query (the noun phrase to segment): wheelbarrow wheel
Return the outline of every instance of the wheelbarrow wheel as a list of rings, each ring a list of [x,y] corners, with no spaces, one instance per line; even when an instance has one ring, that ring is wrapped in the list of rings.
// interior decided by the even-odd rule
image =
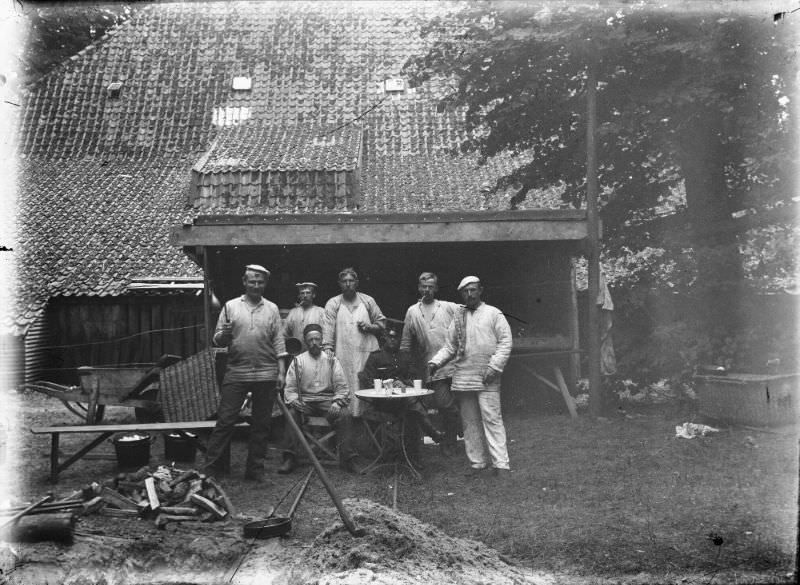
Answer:
[[[164,418],[162,409],[160,405],[151,408],[137,407],[135,409],[135,417],[138,423],[147,423],[164,422]],[[156,402],[158,397],[158,388],[151,388],[138,395],[140,399]]]
[[[98,424],[102,422],[105,412],[105,405],[102,404],[98,404],[95,409],[94,418],[90,421],[86,421],[90,424]]]

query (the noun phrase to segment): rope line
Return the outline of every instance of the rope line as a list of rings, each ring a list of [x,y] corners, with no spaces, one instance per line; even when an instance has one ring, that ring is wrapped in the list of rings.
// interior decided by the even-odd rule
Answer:
[[[204,326],[201,324],[180,327],[148,330],[122,337],[100,341],[79,343],[73,344],[57,345],[37,347],[38,350],[61,349],[116,343],[153,333],[157,333],[179,331],[190,329],[196,329]]]

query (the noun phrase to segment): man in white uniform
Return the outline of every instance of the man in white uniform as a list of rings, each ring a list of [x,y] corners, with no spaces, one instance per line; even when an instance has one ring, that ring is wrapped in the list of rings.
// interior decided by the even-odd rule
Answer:
[[[428,372],[432,375],[444,364],[452,360],[455,367],[451,390],[457,398],[463,426],[466,452],[470,465],[467,475],[476,475],[489,468],[489,462],[493,474],[510,472],[510,466],[506,443],[506,433],[501,412],[500,389],[502,372],[510,356],[512,345],[512,333],[507,321],[499,309],[482,302],[483,287],[476,276],[467,276],[460,282],[458,289],[466,306],[459,307],[449,328],[445,344],[428,363]],[[487,461],[487,447],[491,462]]]
[[[302,282],[295,285],[298,290],[298,301],[295,307],[290,310],[286,317],[284,325],[284,338],[288,339],[292,338],[300,340],[301,344],[301,351],[307,351],[308,347],[306,346],[303,333],[307,325],[313,324],[322,325],[324,317],[324,309],[314,304],[316,293],[318,287],[316,283],[310,282]]]
[[[420,366],[429,362],[444,345],[448,329],[459,306],[455,303],[440,300],[435,298],[438,287],[438,277],[433,272],[423,272],[418,279],[418,290],[421,300],[408,308],[405,317],[400,350],[409,352]],[[454,456],[457,437],[460,430],[460,415],[451,388],[454,365],[449,362],[424,380],[428,388],[434,391],[433,404],[441,413],[444,430],[444,438],[441,444],[444,455]]]
[[[358,291],[358,276],[353,268],[346,268],[339,273],[338,282],[342,293],[330,299],[325,305],[325,318],[323,324],[323,347],[329,357],[335,353],[343,368],[350,392],[350,409],[353,416],[358,417],[363,414],[364,405],[353,393],[359,388],[358,374],[363,368],[371,352],[379,349],[378,338],[382,335],[386,320],[374,299],[370,296]]]

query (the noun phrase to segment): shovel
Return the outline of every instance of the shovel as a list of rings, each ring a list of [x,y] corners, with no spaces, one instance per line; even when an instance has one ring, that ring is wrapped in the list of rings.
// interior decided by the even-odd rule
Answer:
[[[297,438],[303,447],[312,463],[314,469],[328,492],[336,507],[345,526],[352,536],[359,537],[364,536],[365,532],[363,528],[357,527],[348,513],[341,500],[331,483],[326,473],[318,460],[301,430],[290,413],[281,396],[276,396],[276,402],[280,408],[292,432],[294,432]]]
[[[256,521],[245,524],[244,529],[244,536],[248,538],[266,539],[281,536],[291,531],[293,515],[307,487],[314,472],[314,469],[310,470],[293,502],[287,516],[275,516],[275,507],[265,520]]]

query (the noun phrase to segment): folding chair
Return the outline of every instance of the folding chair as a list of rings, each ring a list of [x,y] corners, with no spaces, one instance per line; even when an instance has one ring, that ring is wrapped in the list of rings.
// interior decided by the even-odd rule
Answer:
[[[321,461],[338,464],[338,458],[334,447],[333,451],[327,444],[336,434],[334,429],[325,417],[317,416],[310,416],[305,419],[304,424],[300,426],[303,434],[312,446],[317,448],[330,461]]]

